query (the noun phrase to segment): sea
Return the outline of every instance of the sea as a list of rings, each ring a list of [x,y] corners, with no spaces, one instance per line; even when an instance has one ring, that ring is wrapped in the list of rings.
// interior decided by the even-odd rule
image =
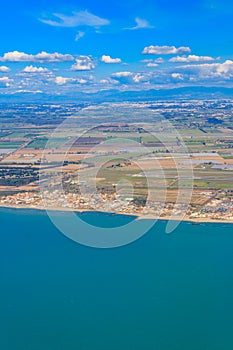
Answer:
[[[0,349],[5,350],[233,350],[233,224],[203,224],[181,223],[172,234],[165,234],[166,222],[161,220],[145,235],[133,243],[119,248],[109,249],[97,249],[80,245],[61,234],[44,211],[12,209],[0,209]],[[100,226],[104,223],[112,227],[117,224],[119,217],[114,215],[95,213],[86,213],[86,219]],[[126,216],[120,221],[129,220]]]

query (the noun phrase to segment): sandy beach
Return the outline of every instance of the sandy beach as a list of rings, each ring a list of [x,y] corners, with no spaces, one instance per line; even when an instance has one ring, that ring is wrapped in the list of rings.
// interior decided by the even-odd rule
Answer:
[[[136,220],[152,220],[159,221],[157,220],[166,221],[178,221],[189,222],[197,224],[206,223],[218,223],[233,224],[233,219],[231,220],[222,218],[220,219],[214,219],[207,217],[192,217],[186,216],[182,217],[168,216],[163,216],[157,217],[152,214],[148,214],[132,213],[128,212],[128,213],[119,212],[115,211],[117,212],[102,212],[104,213],[114,215],[120,215],[131,216],[135,217]],[[51,212],[49,211],[66,212],[73,212],[77,213],[94,212],[98,212],[100,211],[95,211],[92,209],[78,209],[72,210],[71,208],[57,207],[52,207],[46,208],[42,206],[36,206],[14,205],[15,206],[8,205],[1,205],[0,208],[2,208],[7,209],[5,208],[14,209],[24,209],[44,211]]]

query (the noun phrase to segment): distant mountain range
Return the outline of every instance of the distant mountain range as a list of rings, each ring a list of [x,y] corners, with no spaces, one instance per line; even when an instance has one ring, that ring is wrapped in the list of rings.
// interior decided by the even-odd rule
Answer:
[[[10,94],[10,95],[0,94],[0,103],[33,103],[31,102],[40,103],[70,103],[91,102],[95,103],[106,102],[121,102],[125,101],[134,102],[151,101],[173,99],[216,99],[233,98],[233,88],[215,87],[208,87],[197,86],[193,87],[186,87],[170,89],[163,89],[157,90],[153,89],[145,91],[134,91],[104,90],[93,93],[88,93],[76,92],[71,95],[55,95],[43,93],[30,93],[30,92]]]

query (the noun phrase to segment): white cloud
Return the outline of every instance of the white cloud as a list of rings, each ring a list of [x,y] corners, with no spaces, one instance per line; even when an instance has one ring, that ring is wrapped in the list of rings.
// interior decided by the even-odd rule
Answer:
[[[102,79],[101,81],[100,79],[100,84],[109,84],[110,80],[109,82],[109,79]]]
[[[74,71],[86,71],[91,70],[95,68],[95,65],[92,60],[89,56],[78,56],[80,57],[76,59],[76,63],[73,65],[72,65],[71,69]]]
[[[221,63],[214,63],[210,64],[208,63],[193,65],[186,65],[178,68],[192,71],[198,71],[204,74],[204,73],[221,76],[222,75],[233,74],[233,61],[231,60],[226,60],[225,62]]]
[[[110,24],[109,20],[99,17],[85,10],[86,11],[73,12],[71,16],[59,13],[55,13],[53,14],[54,20],[50,19],[49,20],[45,19],[40,19],[40,21],[44,23],[52,26],[61,27],[76,27],[83,26],[98,27]]]
[[[76,34],[75,41],[77,42],[78,41],[85,36],[85,32],[80,31]]]
[[[31,65],[26,67],[23,70],[23,72],[30,73],[47,73],[50,71],[46,68],[40,67],[35,67]]]
[[[70,82],[70,78],[60,77],[62,76],[57,76],[55,79],[55,83],[59,85],[63,85],[67,83],[69,80]]]
[[[122,77],[127,77],[132,75],[132,72],[124,71],[126,72],[117,72],[112,74],[113,77],[121,78]]]
[[[156,67],[160,64],[164,62],[164,59],[163,58],[159,58],[154,60],[152,59],[145,59],[140,62],[145,63],[146,63],[146,66],[149,67]]]
[[[133,77],[133,81],[136,83],[141,83],[139,82],[145,81],[145,75],[144,75],[140,73],[136,73]]]
[[[16,51],[12,51],[14,52],[9,52],[4,54],[3,57],[0,57],[0,61],[3,62],[62,62],[73,61],[74,57],[72,55],[68,54],[61,54],[56,52],[54,53],[48,53],[44,51],[35,55],[29,54],[22,52]]]
[[[44,51],[42,51],[42,52],[34,56],[36,60],[40,62],[44,61],[51,62],[65,62],[74,60],[74,58],[72,55],[68,54],[61,54],[56,52],[54,53],[48,53]]]
[[[14,52],[9,52],[4,54],[3,57],[0,57],[0,61],[5,62],[3,61],[14,62],[18,62],[33,61],[34,57],[33,55],[25,54],[27,53],[16,51],[12,51]]]
[[[68,77],[57,76],[55,79],[55,83],[58,85],[64,85],[68,83],[73,83],[86,84],[87,82],[87,80],[85,79],[68,78]]]
[[[233,72],[233,61],[231,60],[226,60],[225,62],[221,64],[217,64],[215,65],[217,73],[220,74],[228,74],[228,73],[232,74]]]
[[[154,28],[147,20],[139,18],[140,17],[137,17],[135,18],[136,26],[130,28],[126,28],[124,29],[131,30],[146,29],[150,29]]]
[[[147,67],[156,67],[160,64],[153,62],[149,62],[147,65]]]
[[[9,77],[3,76],[5,77],[0,77],[0,87],[8,87],[10,86],[10,82],[12,81]]]
[[[101,61],[105,63],[110,64],[121,63],[121,59],[119,58],[111,58],[111,57],[107,55],[103,55],[101,58]]]
[[[88,81],[86,79],[80,78],[82,79],[76,79],[76,83],[77,82],[80,84],[86,84]],[[91,77],[88,78],[91,80]]]
[[[112,74],[111,76],[114,81],[121,84],[130,84],[134,81],[132,80],[133,76],[133,73],[131,72],[126,71],[124,72],[117,72]]]
[[[145,74],[141,73],[135,73],[127,71],[123,72],[117,72],[112,74],[111,77],[116,81],[117,81],[122,84],[136,84],[146,82],[148,77]]]
[[[10,68],[6,66],[0,66],[0,72],[6,73],[10,71]]]
[[[210,81],[218,83],[222,83],[228,81],[233,80],[233,61],[229,60],[224,61],[226,62],[220,63],[210,63],[194,64],[190,64],[176,67],[177,72],[172,74],[174,78],[178,78],[179,73],[183,78],[186,82],[197,82],[206,83]],[[176,77],[174,74],[178,75]]]
[[[184,78],[182,74],[178,73],[172,73],[172,75],[171,75],[173,79],[180,80],[184,80]]]
[[[188,47],[183,47],[185,46],[180,47],[170,46],[156,46],[150,45],[152,46],[145,47],[142,53],[145,54],[165,55],[174,54],[187,53],[191,52],[191,49]]]
[[[215,58],[208,56],[201,56],[193,55],[190,55],[186,56],[180,56],[174,57],[169,60],[169,62],[185,63],[192,62],[207,62],[214,61],[215,59]]]
[[[22,90],[17,90],[11,93],[13,94],[22,93],[22,94],[26,93],[39,94],[44,92],[41,90],[28,90],[24,89],[26,90],[20,89]]]
[[[155,62],[161,64],[159,63],[164,63],[164,59],[161,57],[160,57],[156,59]]]

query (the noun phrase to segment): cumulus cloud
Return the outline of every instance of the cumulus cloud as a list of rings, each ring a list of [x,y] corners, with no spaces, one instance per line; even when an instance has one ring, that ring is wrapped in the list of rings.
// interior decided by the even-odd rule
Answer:
[[[125,71],[123,72],[117,72],[112,74],[113,77],[118,77],[118,78],[130,76],[132,75],[132,72]]]
[[[101,60],[103,62],[109,64],[121,63],[121,59],[119,58],[112,58],[108,55],[102,55]]]
[[[55,79],[55,83],[58,85],[64,85],[68,83],[73,83],[86,84],[87,82],[87,80],[85,79],[70,78],[68,77],[57,76]]]
[[[137,73],[133,75],[133,82],[136,83],[146,82],[147,80],[147,76],[143,74],[139,73]]]
[[[0,77],[0,87],[8,87],[10,86],[10,82],[12,81],[9,77],[5,76],[4,77]]]
[[[147,20],[139,18],[140,17],[137,17],[135,18],[136,26],[128,28],[126,28],[124,29],[131,30],[146,29],[151,29],[155,27],[151,25],[150,24]]]
[[[76,82],[80,84],[85,84],[89,81],[87,79],[79,78],[81,79],[76,79]],[[89,77],[90,80],[93,78]]]
[[[85,32],[80,31],[76,34],[75,41],[77,42],[78,41],[85,36]]]
[[[21,90],[16,90],[13,92],[11,92],[11,94],[15,94],[20,93],[25,94],[25,93],[40,94],[44,92],[41,90],[33,90],[19,89]]]
[[[74,71],[86,71],[91,70],[95,68],[95,65],[92,60],[91,57],[87,56],[80,56],[76,59],[76,63],[70,68]]]
[[[98,82],[100,82],[100,84],[108,84],[109,83],[109,79],[102,79]]]
[[[191,52],[191,49],[188,47],[180,46],[182,47],[168,46],[156,46],[150,45],[152,46],[145,47],[142,53],[145,54],[164,55],[174,54],[187,53]]]
[[[189,64],[177,67],[175,72],[170,71],[171,76],[173,80],[181,80],[186,83],[197,83],[208,84],[209,82],[218,84],[222,84],[226,82],[233,81],[233,60],[227,60],[222,63],[211,63],[193,64]]]
[[[48,53],[44,51],[42,51],[42,52],[36,55],[35,54],[35,59],[39,61],[40,62],[44,61],[51,62],[65,62],[74,60],[74,58],[72,55],[68,54],[61,54],[56,52],[54,53]]]
[[[55,83],[59,85],[63,85],[70,81],[70,78],[63,77],[61,76],[57,76],[55,79]]]
[[[0,72],[6,73],[10,71],[10,68],[6,66],[0,66]]]
[[[174,57],[169,60],[169,62],[183,63],[196,62],[208,62],[216,60],[215,58],[208,56],[201,56],[193,55],[189,55],[187,56],[180,56]]]
[[[190,74],[195,74],[199,76],[201,78],[207,78],[205,79],[212,78],[221,78],[228,79],[233,78],[233,61],[231,60],[226,60],[225,62],[221,63],[211,63],[213,64],[208,63],[192,65],[187,65],[179,67],[180,71],[182,69]]]
[[[157,67],[158,65],[158,63],[152,62],[151,62],[147,64],[147,67]]]
[[[72,15],[67,15],[59,13],[54,13],[53,16],[54,19],[38,19],[42,22],[49,25],[59,27],[78,27],[80,26],[99,27],[110,24],[109,20],[99,17],[85,10],[86,11],[72,12]]]
[[[159,64],[162,63],[164,63],[164,59],[161,57],[158,58],[154,61]]]
[[[174,73],[165,69],[158,70],[146,72],[121,72],[113,73],[110,77],[118,82],[118,84],[125,85],[132,85],[136,89],[142,90],[159,86],[167,86],[170,84],[176,84],[181,81],[181,72]],[[183,79],[182,82],[183,84]]]
[[[44,51],[41,52],[35,55],[29,54],[22,52],[16,51],[12,51],[14,52],[9,52],[4,54],[0,59],[1,62],[64,62],[73,61],[74,59],[73,55],[67,54],[62,54],[57,52],[53,53],[48,53]]]
[[[23,72],[28,73],[47,73],[50,71],[46,68],[40,67],[35,67],[31,65],[30,66],[26,66],[23,70]]]
[[[146,59],[141,61],[142,63],[146,63],[146,66],[149,67],[155,67],[160,66],[158,65],[164,62],[164,59],[162,58],[158,58],[154,60],[152,59]]]
[[[27,53],[16,51],[12,51],[14,52],[9,52],[4,54],[3,57],[0,57],[0,61],[5,62],[3,61],[14,62],[19,62],[32,61],[34,57],[33,55],[25,54]]]
[[[130,84],[132,81],[133,73],[131,72],[126,71],[124,72],[117,72],[112,74],[111,76],[113,79],[115,81],[122,84]]]
[[[148,81],[147,80],[147,76],[145,74],[141,73],[135,73],[127,71],[123,71],[125,72],[117,72],[112,74],[111,77],[116,81],[117,81],[122,84],[135,84]]]
[[[184,80],[184,76],[180,73],[172,73],[172,75],[171,75],[173,79],[180,80]]]
[[[231,60],[227,60],[223,63],[213,65],[217,68],[216,69],[217,73],[220,74],[226,74],[230,73],[232,76],[233,70],[233,61]]]

